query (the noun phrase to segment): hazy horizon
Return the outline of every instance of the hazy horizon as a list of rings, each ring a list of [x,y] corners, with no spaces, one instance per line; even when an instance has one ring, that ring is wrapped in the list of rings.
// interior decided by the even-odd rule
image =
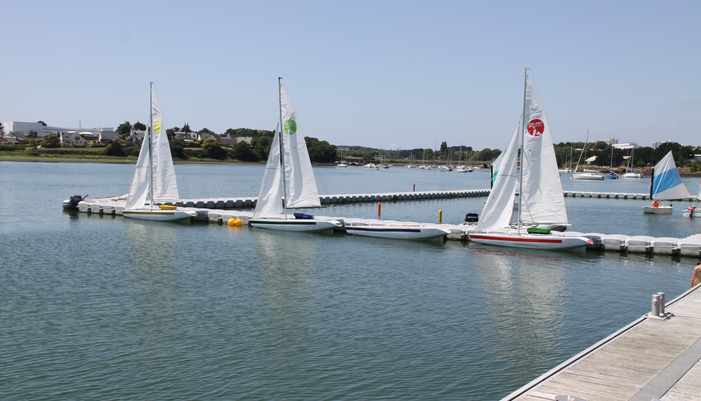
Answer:
[[[128,1],[108,4],[7,1],[3,8],[5,34],[0,39],[3,62],[0,120],[45,121],[51,125],[116,126],[121,122],[146,119],[146,81],[156,81],[166,127],[184,125],[221,132],[229,128],[273,129],[276,119],[276,76],[285,76],[304,136],[315,136],[339,145],[387,148],[437,148],[444,139],[450,145],[503,148],[520,113],[523,66],[529,66],[538,92],[548,114],[555,142],[584,141],[588,129],[593,140],[615,139],[646,145],[669,140],[691,145],[701,145],[701,85],[698,76],[701,58],[697,48],[701,3],[691,1],[670,3],[649,1],[620,3],[598,2],[562,5],[557,2],[511,2],[507,5],[442,2],[427,7],[422,3],[401,2],[337,4],[322,2],[281,2],[202,4]]]

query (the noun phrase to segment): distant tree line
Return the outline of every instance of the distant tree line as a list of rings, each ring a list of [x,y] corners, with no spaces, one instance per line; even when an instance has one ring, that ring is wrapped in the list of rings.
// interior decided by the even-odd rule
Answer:
[[[366,162],[381,159],[389,161],[410,162],[435,162],[461,164],[462,163],[482,163],[492,161],[498,157],[502,150],[486,148],[480,150],[476,150],[469,146],[462,145],[458,146],[448,146],[447,142],[443,141],[438,150],[427,148],[418,148],[395,150],[391,150],[359,146],[344,146],[340,147],[342,153],[339,157],[340,159],[348,157],[359,158]]]
[[[633,155],[632,161],[633,167],[639,167],[653,166],[671,150],[678,167],[692,166],[696,169],[696,162],[692,161],[695,154],[701,154],[701,147],[684,145],[674,142],[666,142],[659,144],[655,147],[645,146],[637,147],[632,151],[612,148],[612,144],[602,141],[586,144],[586,149],[581,157],[580,164],[585,165],[584,159],[596,156],[596,160],[589,165],[623,167],[629,162],[623,157]],[[567,142],[554,145],[557,160],[560,167],[575,167],[585,146],[585,142]]]
[[[219,160],[234,160],[254,162],[267,160],[274,133],[274,131],[245,128],[228,128],[223,135],[218,135],[214,131],[204,128],[196,131],[198,140],[179,138],[175,133],[195,133],[187,123],[182,127],[174,127],[165,129],[169,139],[172,156],[177,159],[186,160],[192,158],[205,158]],[[138,155],[141,144],[141,139],[130,138],[132,130],[146,130],[146,126],[142,122],[131,123],[125,120],[116,130],[118,139],[105,148],[105,155],[116,156]],[[317,163],[332,163],[336,161],[336,146],[314,137],[304,137],[307,146],[311,161]],[[247,139],[242,138],[251,138],[249,143]]]

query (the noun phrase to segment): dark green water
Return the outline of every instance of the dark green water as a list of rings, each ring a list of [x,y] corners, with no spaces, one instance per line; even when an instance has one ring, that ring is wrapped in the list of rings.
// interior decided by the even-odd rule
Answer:
[[[694,260],[631,256],[532,252],[468,245],[373,240],[332,235],[299,235],[201,225],[150,224],[109,217],[71,217],[61,212],[60,203],[70,193],[110,195],[126,192],[132,166],[76,164],[0,163],[0,356],[0,400],[234,400],[394,399],[491,400],[502,396],[647,311],[650,293],[664,290],[670,298],[686,290]],[[407,190],[485,186],[486,173],[456,174],[404,169],[375,170],[319,168],[317,172],[321,193]],[[578,231],[686,235],[701,231],[701,224],[673,216],[653,220],[640,214],[641,201],[568,200],[571,219]],[[256,194],[262,169],[258,166],[186,166],[177,166],[182,197],[197,197]],[[385,217],[432,221],[442,207],[448,221],[459,222],[466,211],[479,209],[484,199],[386,204]],[[373,216],[375,205],[356,205],[324,209],[319,214]],[[646,182],[606,183],[599,190],[645,191]]]

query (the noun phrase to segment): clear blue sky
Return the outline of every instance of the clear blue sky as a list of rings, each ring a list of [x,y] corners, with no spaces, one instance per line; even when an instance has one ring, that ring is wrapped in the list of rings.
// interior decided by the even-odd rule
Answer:
[[[536,85],[550,118],[555,141],[583,140],[588,128],[595,139],[612,137],[647,144],[663,139],[701,145],[701,1],[687,1],[475,2],[459,1],[244,1],[218,2],[180,1],[45,2],[3,0],[0,42],[0,120],[45,121],[55,125],[116,126],[120,121],[146,118],[146,81],[157,81],[166,126],[181,125],[186,121],[194,128],[207,127],[219,132],[229,127],[272,128],[276,117],[276,76],[286,76],[304,135],[321,137],[334,143],[391,147],[438,146],[443,139],[450,144],[503,147],[520,113],[522,68],[531,66]]]

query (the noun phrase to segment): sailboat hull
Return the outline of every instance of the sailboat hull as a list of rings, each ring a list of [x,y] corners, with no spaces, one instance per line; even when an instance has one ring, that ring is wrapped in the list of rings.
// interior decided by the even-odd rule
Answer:
[[[582,249],[591,244],[591,240],[583,237],[564,237],[549,235],[535,235],[519,233],[470,233],[469,238],[472,242],[488,245],[507,247],[546,250],[568,250],[581,248]]]
[[[438,238],[446,236],[449,232],[443,229],[430,227],[398,225],[386,225],[379,224],[375,225],[346,226],[346,233],[352,235],[379,238],[413,240],[422,240]]]
[[[141,210],[127,210],[123,211],[122,215],[127,218],[148,221],[158,221],[169,222],[186,220],[192,218],[192,214],[187,212],[174,210],[145,209]]]
[[[604,175],[596,173],[576,173],[574,174],[573,175],[573,179],[578,180],[589,180],[602,181],[605,179]]]
[[[316,232],[330,230],[337,228],[340,224],[335,221],[324,221],[312,219],[298,219],[292,218],[288,219],[280,218],[254,218],[249,220],[249,226],[257,228],[282,231],[305,232]]]
[[[643,213],[646,214],[669,215],[672,215],[673,209],[671,205],[660,205],[662,206],[655,207],[647,206],[643,207]]]

